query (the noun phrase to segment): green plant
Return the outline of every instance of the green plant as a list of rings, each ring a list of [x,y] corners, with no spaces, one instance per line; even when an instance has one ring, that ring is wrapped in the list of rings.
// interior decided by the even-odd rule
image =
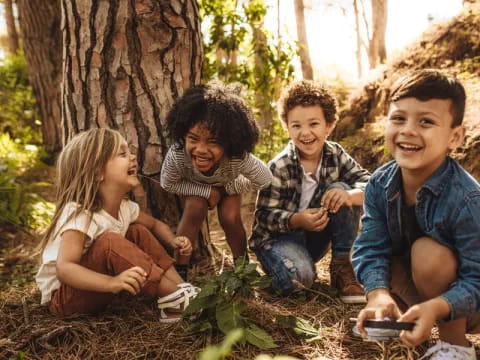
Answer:
[[[266,288],[270,282],[269,278],[260,276],[256,269],[256,264],[249,263],[244,259],[239,259],[234,269],[225,271],[217,276],[213,275],[205,277],[200,294],[194,299],[185,312],[186,317],[195,315],[196,317],[191,324],[191,330],[199,332],[210,331],[218,329],[225,335],[234,329],[243,328],[242,343],[247,342],[261,349],[269,349],[277,347],[271,336],[257,325],[247,314],[248,305],[242,299],[251,297],[255,288]]]
[[[0,132],[9,134],[14,139],[22,143],[41,144],[41,136],[39,116],[32,90],[28,80],[27,66],[23,54],[11,55],[4,59],[0,64]]]
[[[243,329],[234,329],[227,334],[223,340],[222,343],[216,346],[210,346],[204,349],[198,356],[198,360],[219,360],[223,359],[231,354],[232,349],[235,344],[242,340],[244,333]],[[261,354],[257,356],[256,355],[255,360],[299,360],[296,358],[281,355],[273,357],[263,354]]]
[[[46,201],[40,196],[34,192],[38,187],[47,186],[51,185],[44,182],[36,182],[28,184],[21,183],[19,179],[26,171],[38,165],[41,152],[41,148],[33,145],[23,145],[11,139],[9,134],[0,134],[0,224],[7,224],[34,229],[44,229],[48,224],[48,222],[53,213],[54,205]]]

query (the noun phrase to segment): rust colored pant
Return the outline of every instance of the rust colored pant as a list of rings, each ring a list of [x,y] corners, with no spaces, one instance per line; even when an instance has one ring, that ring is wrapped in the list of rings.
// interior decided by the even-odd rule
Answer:
[[[174,261],[150,231],[141,225],[130,225],[125,237],[115,233],[105,233],[95,240],[86,253],[81,258],[80,265],[100,273],[114,276],[134,266],[141,266],[147,273],[147,279],[140,293],[156,298],[159,283],[165,271],[171,267]],[[60,288],[54,291],[49,306],[50,311],[57,315],[70,315],[76,313],[93,313],[103,310],[114,298],[116,294],[98,292],[76,289],[63,283]]]

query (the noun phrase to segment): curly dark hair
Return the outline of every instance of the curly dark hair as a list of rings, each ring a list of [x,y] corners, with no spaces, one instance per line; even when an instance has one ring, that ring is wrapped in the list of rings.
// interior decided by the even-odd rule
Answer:
[[[259,131],[250,108],[240,96],[241,87],[236,84],[226,85],[219,81],[212,81],[206,84],[195,86],[186,90],[184,94],[177,100],[167,116],[167,131],[170,137],[181,146],[185,146],[185,138],[189,130],[196,125],[203,122],[210,132],[224,149],[225,153],[229,158],[241,156],[252,151],[259,138]]]
[[[310,80],[302,80],[300,81],[296,81],[287,86],[282,93],[279,102],[279,106],[280,116],[283,122],[287,125],[287,117],[289,112],[296,106],[318,106],[322,108],[325,119],[327,123],[335,123],[337,116],[337,103],[332,93],[328,88],[321,84]]]
[[[451,128],[461,125],[463,120],[465,110],[466,96],[465,90],[462,84],[455,78],[446,74],[439,70],[435,69],[422,69],[410,73],[403,77],[398,79],[392,86],[389,102],[395,102],[405,98],[412,97],[422,101],[427,101],[433,99],[442,99],[451,100],[451,107],[450,111],[453,118]]]

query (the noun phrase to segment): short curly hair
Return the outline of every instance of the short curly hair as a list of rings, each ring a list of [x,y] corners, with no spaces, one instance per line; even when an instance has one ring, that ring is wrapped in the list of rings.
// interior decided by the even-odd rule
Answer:
[[[237,84],[226,85],[219,81],[212,81],[206,84],[195,86],[186,90],[184,94],[177,100],[167,116],[167,131],[172,140],[183,147],[187,133],[194,126],[201,123],[205,125],[223,148],[228,158],[238,157],[252,151],[259,138],[259,131],[251,109],[240,96],[241,87]]]
[[[327,87],[320,83],[308,80],[299,80],[301,81],[296,81],[287,86],[282,93],[279,102],[280,117],[286,125],[288,122],[288,113],[297,106],[318,106],[322,108],[325,119],[328,124],[336,123],[337,117],[337,103],[331,91]]]

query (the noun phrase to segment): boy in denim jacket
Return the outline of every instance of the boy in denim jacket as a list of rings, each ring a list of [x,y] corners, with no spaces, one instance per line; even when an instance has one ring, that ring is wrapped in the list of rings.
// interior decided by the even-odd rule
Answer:
[[[307,81],[292,83],[284,92],[280,104],[281,117],[291,139],[287,146],[268,164],[273,175],[272,184],[260,192],[257,201],[253,231],[250,241],[250,246],[255,253],[266,273],[272,277],[272,289],[282,294],[288,294],[302,287],[310,287],[316,278],[315,263],[324,256],[332,243],[331,285],[338,289],[342,300],[349,303],[365,302],[364,291],[355,279],[349,257],[351,247],[357,235],[360,215],[360,206],[363,201],[363,192],[370,175],[344,151],[341,145],[325,140],[334,127],[336,116],[336,103],[331,93],[322,85]]]
[[[365,319],[381,319],[386,317],[415,323],[414,330],[401,332],[401,339],[407,346],[416,346],[428,339],[436,321],[439,331],[440,341],[426,352],[431,359],[476,359],[474,347],[466,340],[465,333],[480,332],[480,187],[477,181],[447,154],[462,143],[465,132],[462,122],[465,106],[465,91],[460,83],[436,70],[420,70],[400,79],[393,85],[385,131],[386,144],[394,159],[375,171],[366,189],[362,232],[354,242],[352,261],[358,281],[364,285],[367,296],[367,306],[359,313],[357,324],[361,333],[366,336],[362,323]]]

